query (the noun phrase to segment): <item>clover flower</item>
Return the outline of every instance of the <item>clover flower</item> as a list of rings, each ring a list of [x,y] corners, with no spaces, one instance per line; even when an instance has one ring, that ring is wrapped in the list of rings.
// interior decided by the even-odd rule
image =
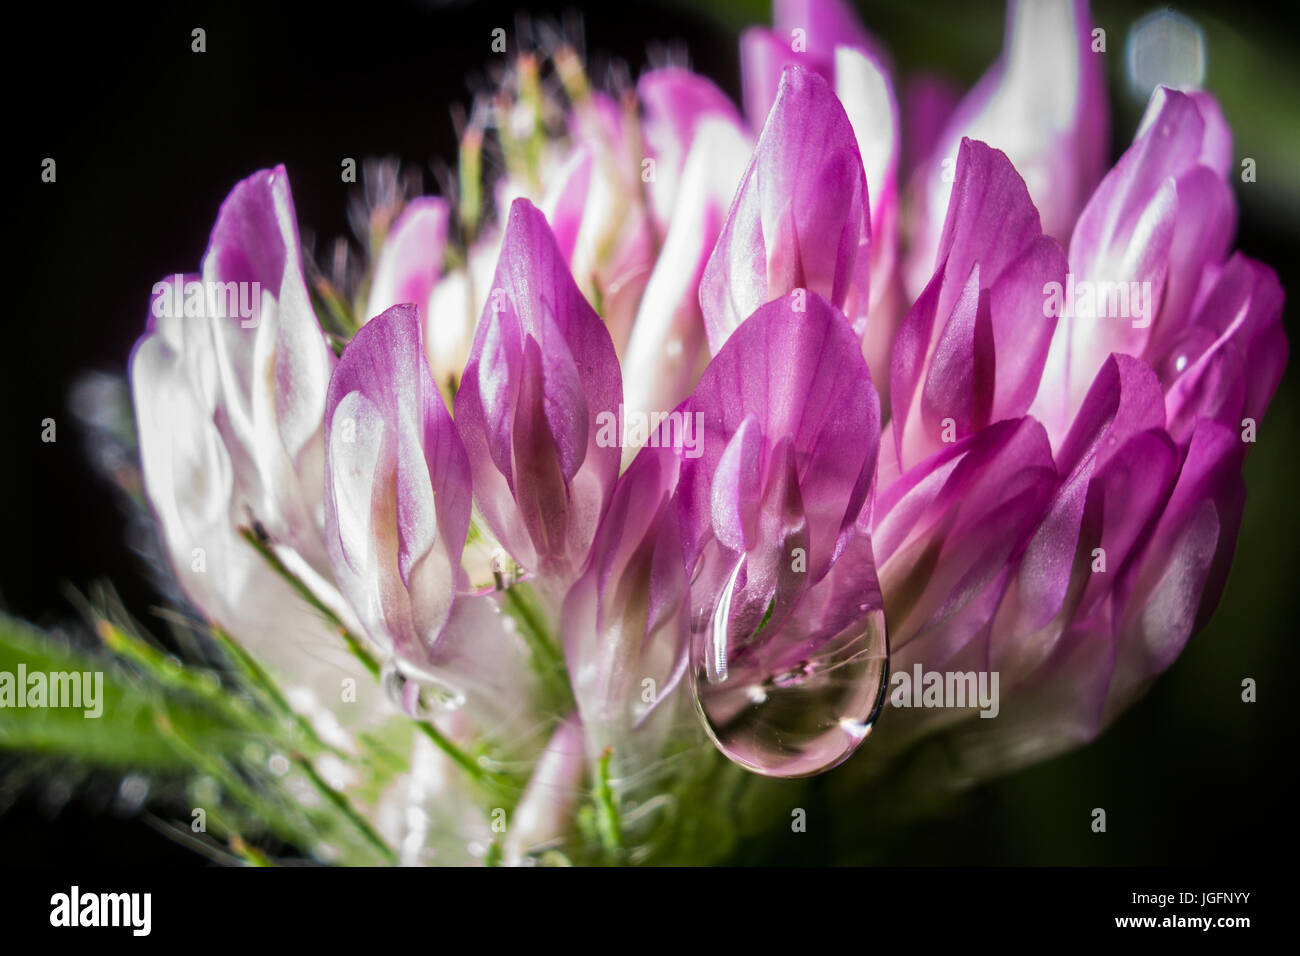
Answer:
[[[775,778],[823,773],[859,751],[879,761],[926,734],[953,731],[961,773],[970,780],[1092,738],[1172,662],[1222,592],[1244,501],[1240,466],[1285,365],[1281,290],[1270,268],[1230,252],[1234,224],[1228,125],[1209,94],[1158,88],[1129,149],[1106,173],[1108,115],[1085,2],[1011,3],[1004,56],[951,113],[911,116],[899,107],[886,53],[839,0],[777,1],[773,26],[743,35],[743,112],[707,79],[676,65],[646,73],[631,89],[595,90],[569,46],[550,49],[558,82],[544,82],[540,56],[524,53],[464,127],[458,195],[412,198],[389,223],[349,316],[335,287],[305,267],[285,170],[261,171],[238,185],[219,211],[198,288],[257,283],[256,315],[175,312],[177,279],[161,285],[131,367],[147,493],[186,597],[273,669],[307,716],[355,752],[392,721],[417,721],[426,732],[405,745],[405,777],[380,799],[355,780],[342,785],[406,861],[585,859],[651,860],[726,791],[727,763]],[[996,673],[1000,706],[891,707],[891,672]],[[366,664],[387,687],[363,708],[339,701],[332,683],[366,676]],[[481,178],[484,143],[496,137],[506,169],[487,190]]]

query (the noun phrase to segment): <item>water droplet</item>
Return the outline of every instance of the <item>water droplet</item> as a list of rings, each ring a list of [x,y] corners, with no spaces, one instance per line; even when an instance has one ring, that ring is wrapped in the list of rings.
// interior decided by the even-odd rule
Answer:
[[[124,815],[130,815],[139,811],[144,804],[149,794],[150,788],[150,782],[146,776],[135,773],[129,773],[121,780],[116,797],[115,810]]]
[[[215,779],[205,775],[194,782],[192,790],[195,802],[199,805],[215,803],[221,799],[221,790]]]
[[[1130,90],[1138,102],[1145,102],[1158,84],[1181,90],[1199,89],[1204,81],[1206,65],[1205,40],[1203,30],[1196,22],[1171,10],[1158,10],[1140,19],[1129,28],[1126,44],[1126,67]],[[1166,139],[1172,131],[1166,123],[1158,131]]]
[[[739,573],[739,565],[728,574],[713,609],[695,616],[690,675],[697,711],[710,738],[729,759],[757,773],[777,777],[802,777],[824,771],[843,761],[869,733],[887,693],[888,651],[884,614],[872,574],[868,600],[827,594],[818,588],[806,593],[787,617],[738,630],[732,614]],[[846,604],[852,613],[836,610]]]
[[[1196,326],[1185,331],[1173,342],[1163,361],[1156,363],[1155,367],[1161,378],[1162,383],[1168,388],[1185,372],[1204,357],[1207,352],[1214,346],[1217,336],[1213,330],[1202,326]]]
[[[395,663],[389,662],[381,670],[381,684],[390,700],[410,717],[419,720],[427,719],[436,713],[457,710],[465,704],[465,693],[447,684],[429,681],[421,683],[401,673]]]

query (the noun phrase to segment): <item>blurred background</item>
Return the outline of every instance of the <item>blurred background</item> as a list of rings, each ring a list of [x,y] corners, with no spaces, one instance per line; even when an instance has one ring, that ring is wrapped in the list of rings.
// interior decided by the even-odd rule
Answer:
[[[282,162],[288,167],[303,236],[321,251],[347,231],[348,186],[338,181],[342,157],[393,156],[423,173],[426,192],[438,188],[431,160],[454,161],[456,143],[450,110],[482,85],[493,27],[515,33],[517,11],[539,18],[580,17],[595,79],[622,62],[633,73],[682,55],[738,100],[737,34],[747,24],[768,22],[768,0],[592,3],[369,3],[334,13],[323,7],[254,6],[97,10],[69,18],[52,4],[33,10],[25,33],[12,39],[47,68],[12,79],[11,216],[10,310],[2,356],[5,405],[0,442],[0,610],[55,630],[77,619],[67,591],[110,578],[131,613],[147,623],[158,596],[132,544],[116,493],[95,471],[69,402],[73,383],[88,370],[120,375],[145,318],[150,287],[161,277],[197,268],[218,206],[232,185],[252,171]],[[1295,753],[1297,647],[1295,577],[1300,551],[1295,500],[1300,373],[1293,360],[1246,465],[1247,508],[1226,593],[1213,620],[1149,694],[1097,741],[1080,750],[971,790],[920,822],[898,827],[830,801],[827,781],[812,783],[808,818],[828,822],[801,834],[781,833],[740,846],[734,862],[946,864],[1248,864],[1274,858],[1293,832],[1289,765]],[[1294,306],[1300,287],[1300,123],[1296,23],[1280,18],[1276,5],[1204,1],[1174,5],[1202,29],[1206,87],[1219,97],[1235,136],[1235,155],[1257,160],[1257,182],[1234,184],[1240,207],[1239,248],[1276,268],[1290,297],[1284,320],[1295,343]],[[4,862],[204,863],[150,826],[135,801],[122,799],[122,771],[84,771],[0,752],[0,840]],[[857,0],[864,23],[891,50],[901,77],[926,70],[968,87],[997,56],[1003,33],[1004,6],[995,0]],[[1132,24],[1158,7],[1145,2],[1094,2],[1093,19],[1107,34],[1115,156],[1128,144],[1144,103],[1129,92],[1123,42]],[[40,163],[47,156],[58,160],[57,184],[40,182]],[[207,30],[207,54],[189,52],[193,27]],[[1093,807],[1107,809],[1107,833],[1088,828]],[[1241,680],[1258,682],[1258,703],[1241,703]],[[57,443],[39,440],[45,418],[58,422]]]

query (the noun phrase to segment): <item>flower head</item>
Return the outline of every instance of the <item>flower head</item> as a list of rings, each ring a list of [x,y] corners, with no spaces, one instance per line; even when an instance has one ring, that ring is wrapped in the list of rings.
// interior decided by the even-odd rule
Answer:
[[[186,593],[206,617],[292,671],[269,631],[309,626],[259,572],[267,556],[383,679],[422,734],[410,749],[409,860],[432,845],[419,802],[438,792],[444,821],[493,858],[525,863],[561,848],[584,859],[651,859],[683,825],[678,803],[725,800],[724,773],[795,777],[826,771],[859,752],[879,765],[924,734],[951,733],[954,768],[967,781],[1093,738],[1175,659],[1223,591],[1244,503],[1241,464],[1284,369],[1283,293],[1271,269],[1231,250],[1236,210],[1227,180],[1232,138],[1209,93],[1157,88],[1129,149],[1105,172],[1107,113],[1086,2],[1011,2],[1003,57],[951,113],[927,86],[924,115],[899,108],[887,56],[840,0],[780,1],[773,25],[742,37],[743,111],[708,80],[677,65],[651,71],[625,89],[593,89],[567,45],[551,50],[559,83],[542,83],[538,55],[523,54],[464,131],[461,195],[410,200],[380,242],[353,324],[326,337],[311,304],[284,170],[250,176],[222,206],[199,286],[255,286],[255,316],[156,312],[131,361],[147,490]],[[900,688],[913,674],[990,675],[999,700],[910,708]],[[478,160],[491,127],[506,167],[483,205]],[[209,579],[185,576],[185,555],[202,538],[217,566]],[[159,285],[155,302],[177,302],[186,278]],[[508,837],[491,835],[507,804],[516,816]]]

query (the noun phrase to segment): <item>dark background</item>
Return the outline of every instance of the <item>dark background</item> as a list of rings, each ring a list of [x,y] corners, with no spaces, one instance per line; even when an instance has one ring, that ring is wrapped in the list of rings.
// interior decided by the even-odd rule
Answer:
[[[162,276],[197,269],[218,206],[232,185],[252,171],[282,162],[287,166],[302,231],[316,235],[318,250],[346,231],[347,186],[338,181],[341,158],[392,155],[423,171],[426,191],[436,189],[429,160],[455,158],[450,105],[466,104],[491,58],[489,33],[498,26],[515,35],[515,10],[551,17],[582,4],[513,1],[470,4],[228,5],[77,11],[43,4],[9,37],[10,187],[8,260],[0,449],[0,609],[54,627],[76,616],[63,588],[110,577],[130,610],[145,620],[156,595],[126,539],[123,514],[113,490],[93,472],[66,401],[71,381],[85,369],[120,373],[144,323],[150,286]],[[973,790],[946,814],[917,828],[877,835],[878,860],[900,863],[1253,863],[1286,855],[1278,840],[1293,835],[1290,777],[1297,709],[1291,694],[1298,665],[1295,636],[1297,374],[1294,361],[1247,464],[1248,503],[1232,576],[1217,615],[1152,691],[1094,745]],[[1300,292],[1297,163],[1295,30],[1263,5],[1188,3],[1179,8],[1206,23],[1210,60],[1209,87],[1221,97],[1238,137],[1237,155],[1261,156],[1258,184],[1236,186],[1242,209],[1238,245],[1276,268],[1293,299]],[[32,784],[17,792],[0,782],[0,843],[4,861],[204,862],[134,818],[111,811],[116,777],[102,774],[66,793]],[[692,64],[738,98],[736,27],[767,18],[764,3],[682,5],[621,0],[591,4],[583,13],[587,48],[644,68],[647,45],[658,40],[689,51]],[[929,66],[968,85],[997,54],[1002,30],[1001,3],[906,2],[858,5],[903,69]],[[1131,138],[1139,106],[1126,101],[1118,84],[1124,27],[1146,4],[1095,4],[1093,17],[1110,32],[1115,155]],[[831,827],[745,854],[782,863],[862,860]],[[1241,678],[1258,680],[1259,703],[1240,703]],[[1090,809],[1107,808],[1108,833],[1090,833]],[[40,182],[40,163],[47,156],[57,159],[58,183]],[[190,53],[190,30],[207,29],[207,53]],[[41,443],[41,420],[58,420],[58,442]]]

